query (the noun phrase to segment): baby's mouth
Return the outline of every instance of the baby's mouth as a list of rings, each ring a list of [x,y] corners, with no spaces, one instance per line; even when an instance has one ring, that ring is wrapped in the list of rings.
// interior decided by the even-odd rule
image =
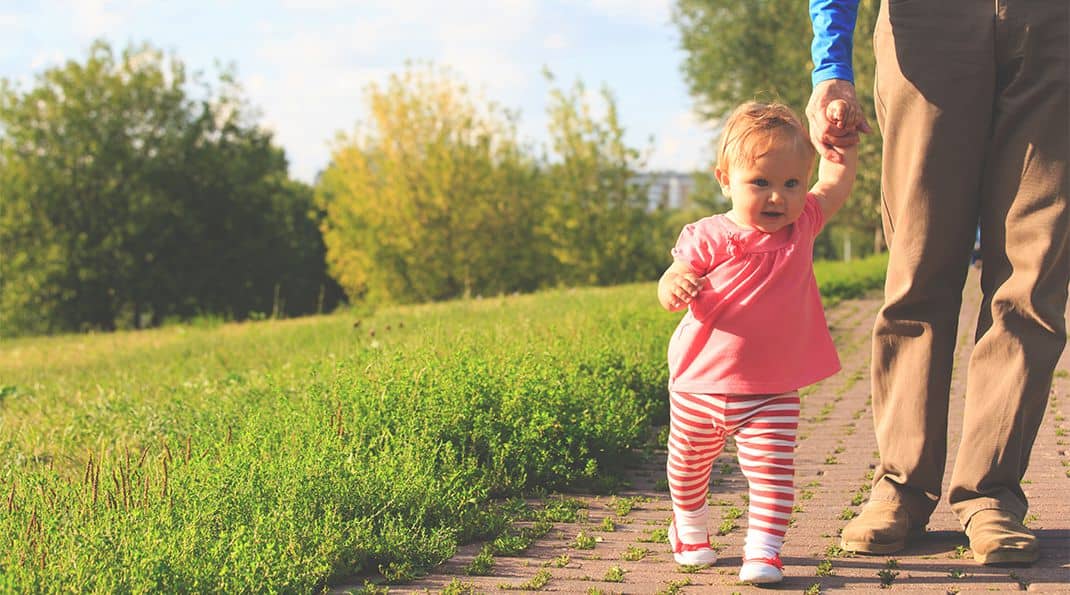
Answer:
[[[762,215],[766,217],[773,218],[777,218],[783,215],[784,215],[784,213],[778,212],[762,212]]]

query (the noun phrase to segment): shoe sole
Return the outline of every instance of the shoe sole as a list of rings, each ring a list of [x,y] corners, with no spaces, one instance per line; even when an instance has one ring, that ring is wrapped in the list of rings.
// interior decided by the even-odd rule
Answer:
[[[973,555],[975,561],[984,565],[1028,565],[1036,562],[1039,558],[1039,550],[1018,550],[999,549],[985,554],[974,552]]]
[[[778,579],[752,579],[748,580],[744,579],[740,579],[741,584],[742,583],[754,585],[770,585],[777,584],[783,582],[783,577]]]
[[[849,541],[841,539],[840,545],[841,549],[851,552],[865,554],[882,555],[895,553],[905,548],[907,543],[925,534],[925,527],[911,529],[903,540],[889,543],[881,543],[862,541]]]
[[[779,583],[783,582],[783,576],[777,577],[773,576],[767,577],[763,577],[745,578],[741,576],[739,578],[740,582],[755,585],[767,585]]]

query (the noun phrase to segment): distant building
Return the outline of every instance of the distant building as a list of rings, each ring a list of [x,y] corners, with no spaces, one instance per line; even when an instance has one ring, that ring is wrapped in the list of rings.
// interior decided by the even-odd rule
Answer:
[[[687,206],[690,195],[694,189],[694,180],[691,173],[667,171],[658,171],[654,172],[644,172],[637,175],[633,180],[634,184],[647,186],[648,209],[652,210],[658,208],[676,209]]]

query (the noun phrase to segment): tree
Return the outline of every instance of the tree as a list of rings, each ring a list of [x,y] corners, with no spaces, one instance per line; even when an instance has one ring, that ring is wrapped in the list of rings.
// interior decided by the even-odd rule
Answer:
[[[751,99],[776,100],[786,103],[802,116],[811,90],[810,75],[812,64],[810,57],[811,26],[806,3],[793,0],[756,0],[749,2],[722,0],[677,0],[672,17],[681,34],[681,44],[686,54],[682,69],[699,114],[710,122],[720,121],[738,104]],[[833,223],[866,229],[878,237],[881,230],[879,205],[880,137],[877,131],[864,138],[860,148],[859,175],[850,201]],[[869,121],[876,128],[872,96],[874,64],[871,38],[878,10],[878,0],[861,0],[854,38],[854,64],[856,89]]]
[[[663,251],[658,241],[662,227],[657,220],[662,211],[648,212],[647,188],[635,181],[641,162],[639,150],[627,146],[613,95],[606,87],[600,93],[605,117],[597,117],[584,84],[578,80],[568,92],[557,89],[551,90],[550,135],[554,159],[547,168],[549,198],[547,211],[542,226],[558,269],[558,282],[570,285],[604,285],[657,278],[662,261],[658,257]]]
[[[371,116],[351,135],[338,137],[330,164],[316,188],[316,201],[326,214],[322,225],[330,271],[352,299],[399,302],[416,302],[468,295],[535,289],[545,268],[534,226],[541,210],[540,175],[536,164],[517,140],[514,115],[493,105],[479,106],[466,86],[447,70],[411,63],[403,73],[392,75],[384,86],[373,84],[365,89]]]
[[[142,240],[140,232],[154,215],[153,192],[143,174],[145,161],[168,151],[166,144],[185,115],[181,87],[186,81],[185,70],[175,63],[165,71],[160,56],[145,49],[129,50],[118,63],[109,47],[97,42],[85,64],[73,63],[46,71],[33,89],[21,95],[5,81],[0,97],[0,121],[3,125],[4,206],[0,230],[4,269],[0,273],[0,298],[5,334],[13,328],[39,332],[85,328],[113,328],[126,292],[136,285],[145,261],[125,248]]]
[[[308,249],[301,264],[292,263],[294,231],[303,226],[305,242],[314,221],[295,222],[293,212],[311,210],[310,196],[298,193],[286,175],[286,158],[256,122],[230,72],[222,74],[215,86],[187,74],[183,63],[147,45],[130,46],[118,55],[105,42],[95,42],[83,64],[73,61],[43,72],[25,93],[4,80],[0,89],[0,334],[134,327],[158,323],[167,316],[186,317],[203,313],[243,317],[255,311],[267,312],[282,299],[281,281],[296,272],[318,288],[326,278],[322,261],[308,260]],[[190,86],[199,84],[199,98],[191,97]],[[280,270],[279,262],[291,262],[295,269]]]

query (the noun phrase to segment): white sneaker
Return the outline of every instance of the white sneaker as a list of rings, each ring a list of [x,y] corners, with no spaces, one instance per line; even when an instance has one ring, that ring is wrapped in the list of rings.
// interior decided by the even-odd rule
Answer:
[[[755,584],[764,584],[777,583],[783,581],[783,566],[778,554],[772,558],[745,559],[740,571],[739,577],[740,581]]]
[[[702,543],[694,544],[687,544],[680,541],[677,535],[674,523],[670,523],[668,534],[669,543],[672,549],[675,562],[681,565],[711,565],[717,562],[717,554],[710,546],[707,534],[707,541]]]

